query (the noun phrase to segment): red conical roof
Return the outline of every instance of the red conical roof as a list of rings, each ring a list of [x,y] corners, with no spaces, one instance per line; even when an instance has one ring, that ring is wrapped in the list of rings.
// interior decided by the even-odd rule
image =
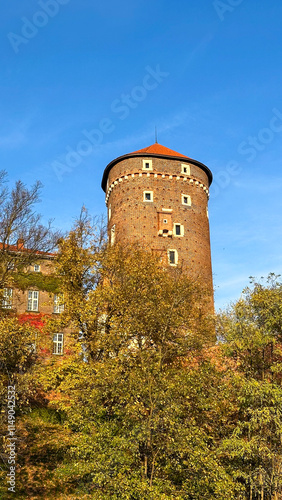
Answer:
[[[129,154],[137,154],[148,153],[167,156],[177,156],[190,159],[190,158],[186,156],[168,148],[157,143],[156,143],[147,147],[131,153]]]
[[[102,182],[102,189],[106,192],[106,185],[109,172],[115,164],[128,158],[137,157],[148,157],[152,156],[157,157],[172,158],[175,160],[182,158],[189,161],[196,165],[204,171],[208,176],[210,185],[212,181],[212,174],[208,167],[201,163],[175,151],[168,148],[157,143],[155,143],[147,147],[119,157],[111,161],[107,166],[104,171]]]

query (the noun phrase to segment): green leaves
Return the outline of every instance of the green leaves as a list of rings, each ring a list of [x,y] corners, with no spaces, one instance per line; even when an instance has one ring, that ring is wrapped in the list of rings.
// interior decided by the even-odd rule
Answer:
[[[57,360],[45,358],[44,363],[36,363],[29,346],[34,331],[32,325],[22,324],[8,316],[1,323],[0,353],[18,381],[18,425],[22,436],[19,447],[18,497],[55,499],[182,500],[278,500],[282,492],[282,350],[281,335],[282,313],[282,287],[273,275],[265,284],[254,283],[231,309],[219,316],[217,330],[221,342],[214,343],[214,326],[203,290],[178,270],[167,271],[156,256],[135,245],[125,249],[116,245],[110,248],[101,247],[102,238],[90,222],[87,212],[83,211],[81,217],[67,238],[60,243],[60,251],[56,262],[65,308],[58,321],[77,333],[72,335],[70,354]],[[58,331],[56,320],[48,323],[43,331]]]

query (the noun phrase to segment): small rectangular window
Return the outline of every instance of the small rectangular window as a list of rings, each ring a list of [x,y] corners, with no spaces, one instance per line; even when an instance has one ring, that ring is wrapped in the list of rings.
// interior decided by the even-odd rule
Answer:
[[[175,251],[169,251],[169,260],[170,264],[175,264]]]
[[[13,292],[12,288],[4,288],[3,292],[2,301],[2,308],[9,309],[13,308],[12,307],[12,298]]]
[[[34,271],[36,272],[40,272],[40,265],[36,264],[34,266]]]
[[[53,312],[57,314],[59,314],[63,312],[64,311],[63,294],[59,294],[54,294],[54,307]]]
[[[151,191],[144,191],[143,196],[143,201],[147,201],[152,202],[153,200],[153,192]]]
[[[186,164],[181,164],[181,173],[188,175],[190,175],[190,165]]]
[[[143,160],[143,165],[142,170],[152,170],[152,160]]]
[[[184,226],[179,223],[174,223],[173,226],[173,235],[176,236],[180,237],[184,236]]]
[[[28,291],[28,301],[27,310],[30,311],[38,311],[39,293],[38,291]]]
[[[63,353],[63,333],[55,333],[53,336],[53,354],[60,355],[64,354]]]
[[[191,206],[191,197],[190,195],[182,194],[182,204],[184,205]]]
[[[169,249],[168,252],[168,259],[169,265],[174,266],[176,266],[178,262],[178,254],[177,250],[173,249]]]

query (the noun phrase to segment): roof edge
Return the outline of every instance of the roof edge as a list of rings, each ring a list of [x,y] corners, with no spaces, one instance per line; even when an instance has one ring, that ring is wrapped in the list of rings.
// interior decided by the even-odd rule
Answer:
[[[198,161],[188,157],[184,156],[176,156],[166,155],[154,153],[146,153],[131,153],[120,156],[110,162],[106,167],[104,171],[101,186],[104,192],[106,192],[106,188],[107,178],[110,171],[113,166],[117,163],[123,160],[128,158],[139,157],[153,157],[169,159],[191,163],[199,167],[207,174],[209,181],[209,186],[212,184],[213,176],[211,170],[204,164]]]

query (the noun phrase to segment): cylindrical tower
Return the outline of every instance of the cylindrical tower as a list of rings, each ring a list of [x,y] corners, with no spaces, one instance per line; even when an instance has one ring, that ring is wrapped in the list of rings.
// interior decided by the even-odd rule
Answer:
[[[212,173],[205,165],[199,162],[156,143],[146,148],[117,158],[108,164],[104,172],[102,183],[102,187],[106,194],[106,202],[108,209],[108,231],[111,244],[117,241],[123,242],[141,240],[145,246],[164,255],[168,265],[174,267],[182,265],[191,277],[198,279],[205,283],[212,292],[212,276],[208,209],[209,187],[212,181]]]

